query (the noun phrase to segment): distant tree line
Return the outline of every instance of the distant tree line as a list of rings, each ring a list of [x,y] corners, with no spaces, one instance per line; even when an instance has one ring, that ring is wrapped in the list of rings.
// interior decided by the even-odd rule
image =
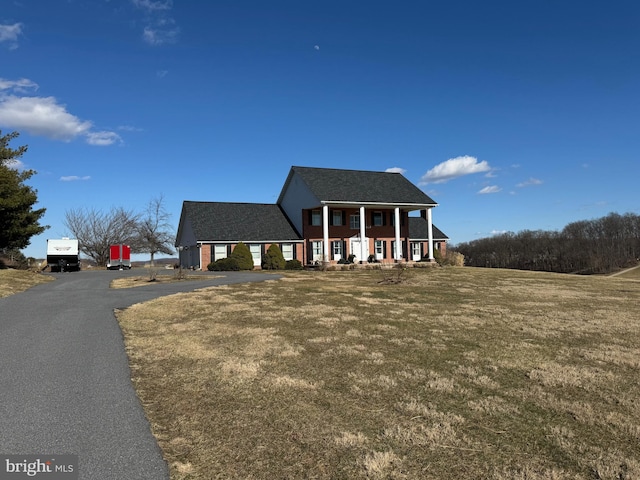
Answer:
[[[599,219],[578,221],[568,224],[560,231],[527,230],[516,233],[506,233],[459,244],[454,249],[465,256],[465,264],[471,266],[545,271],[562,273],[593,274],[609,273],[636,264],[640,257],[640,216],[631,213],[623,214],[612,213]]]

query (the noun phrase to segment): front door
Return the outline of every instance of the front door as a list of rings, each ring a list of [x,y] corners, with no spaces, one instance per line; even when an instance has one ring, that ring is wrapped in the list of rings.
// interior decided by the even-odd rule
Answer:
[[[350,240],[350,253],[356,256],[355,257],[354,262],[367,261],[369,254],[369,240],[366,236],[364,239],[364,256],[361,250],[362,243],[360,237],[351,237]]]
[[[422,253],[421,244],[420,242],[412,242],[411,244],[412,256],[412,260],[415,261],[420,261],[422,257]]]

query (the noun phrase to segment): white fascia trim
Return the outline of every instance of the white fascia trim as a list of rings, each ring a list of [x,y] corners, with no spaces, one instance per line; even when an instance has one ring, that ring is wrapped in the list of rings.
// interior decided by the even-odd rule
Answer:
[[[339,201],[321,201],[321,205],[346,206],[373,206],[395,208],[397,207],[414,208],[418,209],[423,208],[429,208],[439,206],[437,203],[431,204],[398,203],[365,202]]]
[[[222,240],[214,241],[199,241],[196,243],[203,244],[232,244],[243,243],[247,244],[252,243],[250,244],[271,243],[303,243],[304,241],[302,238],[297,240],[230,240],[220,241]]]

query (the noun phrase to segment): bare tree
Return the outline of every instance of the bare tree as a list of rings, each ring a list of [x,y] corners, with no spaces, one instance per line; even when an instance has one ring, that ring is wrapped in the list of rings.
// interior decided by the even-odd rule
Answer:
[[[92,209],[73,209],[65,212],[64,224],[72,234],[79,242],[80,251],[92,259],[100,266],[105,265],[109,259],[109,246],[116,244],[129,244],[134,251],[139,250],[138,229],[139,214],[121,207],[113,207],[109,212]]]
[[[166,210],[164,206],[164,198],[162,194],[158,197],[154,198],[149,202],[145,211],[138,223],[138,242],[136,250],[141,253],[146,252],[150,253],[150,265],[154,266],[154,256],[159,253],[168,254],[174,253],[173,245],[174,235],[172,231],[172,226],[169,221],[171,216]]]

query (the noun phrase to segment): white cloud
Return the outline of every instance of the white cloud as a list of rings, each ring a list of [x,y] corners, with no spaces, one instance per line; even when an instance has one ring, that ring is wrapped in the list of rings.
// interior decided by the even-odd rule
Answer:
[[[487,186],[476,193],[481,194],[488,194],[497,193],[501,191],[502,190],[500,187],[496,186]]]
[[[156,76],[159,78],[163,78],[169,73],[168,70],[159,70],[156,72]]]
[[[490,232],[491,235],[502,235],[507,233],[509,231],[505,230],[495,230],[495,229]]]
[[[156,28],[152,28],[150,25],[144,28],[143,34],[143,38],[145,42],[153,46],[159,46],[159,45],[175,43],[177,39],[179,32],[179,28],[168,29]]]
[[[169,10],[172,8],[173,4],[172,0],[136,0],[132,0],[132,3],[137,7],[151,12],[158,11]]]
[[[523,182],[517,184],[516,186],[520,188],[527,187],[527,186],[540,185],[543,183],[541,180],[531,177],[529,179]]]
[[[68,112],[65,105],[59,104],[54,97],[22,96],[3,93],[4,90],[12,90],[16,92],[21,92],[27,89],[37,89],[39,85],[28,79],[22,79],[14,81],[0,78],[0,125],[17,130],[23,130],[33,135],[42,136],[55,140],[70,141],[78,137],[85,137],[87,142],[91,145],[110,145],[122,139],[114,132],[102,131],[96,132],[92,131],[93,125],[91,121],[83,120]]]
[[[101,131],[97,132],[89,132],[86,134],[87,138],[87,143],[91,145],[98,146],[107,146],[111,145],[115,143],[122,143],[122,139],[117,133],[109,131]]]
[[[477,158],[470,156],[462,156],[450,159],[437,165],[426,173],[420,180],[419,184],[423,185],[431,183],[444,183],[452,179],[465,175],[490,171],[490,167],[487,161],[483,161],[479,162]]]
[[[318,45],[314,45],[314,49],[317,51],[321,50],[320,49],[320,46]]]
[[[18,97],[11,95],[0,98],[0,125],[9,126],[18,130],[24,130],[35,135],[39,135],[58,140],[69,141],[77,136],[88,132],[92,125],[90,121],[82,121],[77,117],[67,112],[65,106],[57,103],[54,97]]]
[[[0,77],[0,90],[13,90],[17,92],[24,92],[29,89],[38,90],[38,84],[28,79],[24,78],[17,80],[8,80]]]
[[[86,181],[91,179],[91,177],[89,176],[62,176],[61,178],[60,176],[60,181],[66,181],[64,182],[75,181]]]
[[[407,170],[400,167],[392,167],[386,169],[385,172],[390,173],[396,173],[405,174]]]
[[[16,159],[10,159],[4,164],[8,167],[15,170],[21,171],[25,169],[26,167],[24,163],[20,160]]]
[[[133,5],[146,13],[145,19],[146,25],[143,30],[142,39],[150,45],[156,46],[175,43],[181,30],[175,24],[175,20],[168,15],[173,7],[173,0],[132,0]]]
[[[144,129],[133,126],[127,125],[122,125],[116,128],[121,131],[132,132],[140,132],[144,131]]]
[[[0,24],[0,43],[4,42],[8,42],[11,50],[18,48],[18,37],[22,32],[22,23],[16,23],[12,25],[8,25]]]

